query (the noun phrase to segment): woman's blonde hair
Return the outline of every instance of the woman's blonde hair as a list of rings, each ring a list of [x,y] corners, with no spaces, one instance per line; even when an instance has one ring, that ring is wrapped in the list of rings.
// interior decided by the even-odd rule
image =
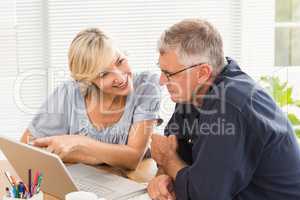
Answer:
[[[94,80],[99,74],[103,68],[109,66],[113,59],[115,53],[115,49],[113,47],[111,39],[107,36],[102,31],[97,28],[89,28],[79,32],[70,45],[68,57],[69,62],[69,66],[72,78],[80,82],[84,82],[90,84],[92,80]]]

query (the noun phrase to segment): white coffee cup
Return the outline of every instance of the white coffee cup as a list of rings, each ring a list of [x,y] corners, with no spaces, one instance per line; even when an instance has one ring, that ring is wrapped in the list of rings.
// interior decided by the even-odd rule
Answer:
[[[68,194],[65,196],[65,200],[88,200],[86,199],[91,200],[98,200],[98,198],[96,194],[88,192],[80,191],[76,191],[78,192],[72,192]]]

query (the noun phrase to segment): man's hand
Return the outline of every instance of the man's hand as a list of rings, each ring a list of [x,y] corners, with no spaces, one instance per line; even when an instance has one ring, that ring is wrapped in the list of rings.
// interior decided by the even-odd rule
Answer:
[[[61,135],[63,136],[58,136],[46,137],[33,140],[32,145],[38,147],[47,148],[47,151],[57,154],[63,161],[70,160],[71,157],[74,157],[75,154],[79,154],[80,149],[83,145],[88,143],[90,139],[85,136],[75,135]]]
[[[174,181],[178,172],[178,171],[187,166],[187,165],[180,157],[177,153],[177,151],[178,145],[176,136],[173,135],[168,137],[157,135],[154,134],[153,136],[152,134],[151,153],[152,157],[157,163],[165,172],[168,176],[169,175]]]
[[[151,199],[158,200],[174,200],[176,199],[175,194],[173,189],[173,185],[172,178],[166,175],[160,175],[151,180],[149,184],[147,189],[148,191],[148,193]]]
[[[177,150],[178,146],[176,136],[172,135],[168,137],[164,136],[156,135],[158,134],[153,134],[152,137],[151,148],[151,152],[152,158],[156,161],[158,165],[163,166],[167,165],[167,163],[175,157],[177,157]]]

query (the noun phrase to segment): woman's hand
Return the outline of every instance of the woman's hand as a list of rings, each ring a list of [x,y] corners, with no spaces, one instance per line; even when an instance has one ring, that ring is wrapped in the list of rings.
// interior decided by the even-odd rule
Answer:
[[[81,162],[89,164],[100,164],[96,160],[89,155],[89,153],[84,151],[84,147],[88,145],[93,141],[89,138],[85,136],[77,135],[63,135],[61,136],[54,136],[35,139],[33,142],[33,146],[44,148],[46,148],[49,152],[57,154],[64,162]]]

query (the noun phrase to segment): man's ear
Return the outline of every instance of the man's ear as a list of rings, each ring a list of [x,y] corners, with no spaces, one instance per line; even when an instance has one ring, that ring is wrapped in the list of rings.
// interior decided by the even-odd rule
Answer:
[[[204,83],[211,78],[213,71],[213,69],[211,65],[207,64],[203,64],[199,69],[197,75],[197,79],[199,84],[203,84]]]

